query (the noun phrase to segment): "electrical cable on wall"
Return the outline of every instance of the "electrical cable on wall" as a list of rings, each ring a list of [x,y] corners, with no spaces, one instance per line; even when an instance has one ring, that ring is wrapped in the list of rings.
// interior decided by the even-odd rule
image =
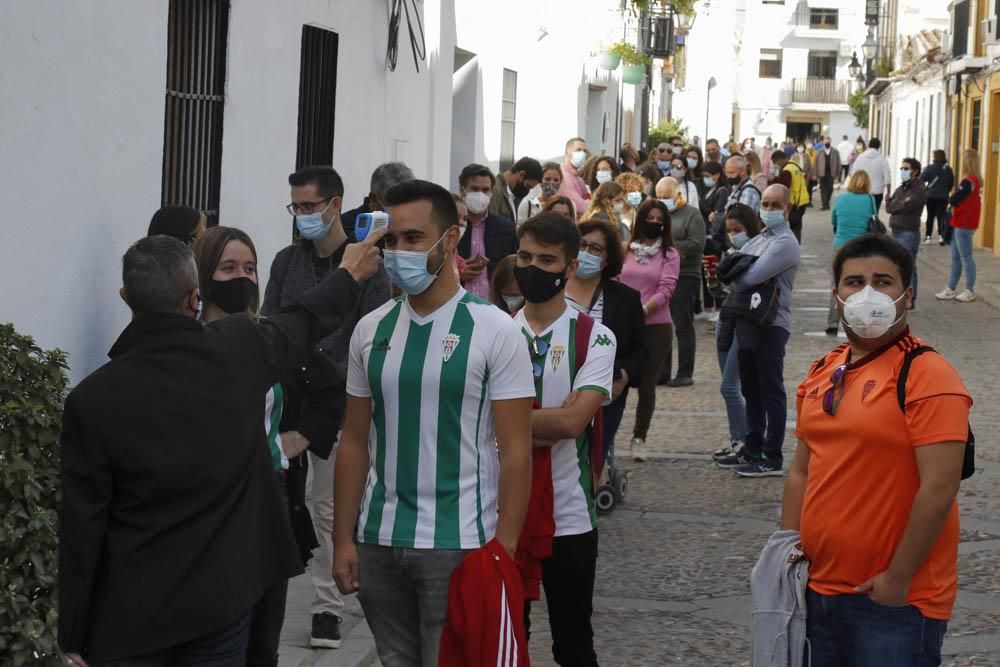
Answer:
[[[417,72],[419,72],[419,61],[424,60],[426,56],[426,48],[423,28],[419,9],[417,5],[417,0],[391,0],[391,6],[389,18],[387,48],[386,60],[388,71],[395,71],[397,62],[398,51],[399,29],[402,18],[404,14],[407,22],[407,26],[414,62]],[[416,22],[416,32],[414,28],[414,18]]]

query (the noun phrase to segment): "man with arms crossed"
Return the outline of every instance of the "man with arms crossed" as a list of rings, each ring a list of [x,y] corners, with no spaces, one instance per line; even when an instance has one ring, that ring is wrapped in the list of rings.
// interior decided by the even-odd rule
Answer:
[[[520,330],[508,315],[462,289],[452,268],[460,235],[458,215],[451,193],[433,183],[415,180],[396,185],[385,194],[390,226],[385,241],[385,268],[405,294],[362,318],[351,338],[347,387],[347,415],[335,467],[334,574],[342,593],[357,591],[384,667],[435,667],[446,612],[449,576],[465,555],[495,537],[513,557],[528,501],[531,472],[531,405],[535,394],[529,357]]]
[[[835,292],[849,341],[815,363],[798,391],[797,449],[785,485],[781,529],[800,530],[802,547],[810,562],[807,596],[807,631],[813,666],[882,667],[940,665],[942,641],[956,596],[959,519],[955,499],[960,483],[971,398],[953,366],[933,350],[914,358],[905,385],[905,409],[900,408],[896,382],[907,353],[923,343],[909,333],[906,311],[911,301],[912,255],[888,236],[865,235],[843,245],[834,262]]]

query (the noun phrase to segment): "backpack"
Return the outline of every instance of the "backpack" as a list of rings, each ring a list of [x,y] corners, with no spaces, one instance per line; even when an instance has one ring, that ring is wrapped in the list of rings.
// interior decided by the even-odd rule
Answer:
[[[937,352],[931,346],[918,346],[906,352],[897,381],[896,394],[900,409],[905,415],[906,407],[906,383],[913,360],[917,357],[927,352]],[[972,476],[975,471],[975,436],[969,424],[960,479],[965,480]],[[827,363],[825,355],[813,365],[811,372],[817,372]]]

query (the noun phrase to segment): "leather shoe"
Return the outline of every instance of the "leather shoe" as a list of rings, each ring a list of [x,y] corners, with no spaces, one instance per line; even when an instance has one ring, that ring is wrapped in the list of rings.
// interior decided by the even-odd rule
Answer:
[[[685,377],[677,376],[670,380],[667,384],[668,387],[687,387],[694,385],[692,377]]]

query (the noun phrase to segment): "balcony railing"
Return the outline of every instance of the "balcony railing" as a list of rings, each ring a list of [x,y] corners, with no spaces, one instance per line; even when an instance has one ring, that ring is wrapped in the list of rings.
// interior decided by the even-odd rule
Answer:
[[[797,78],[792,80],[792,103],[801,103],[847,104],[852,90],[852,80],[808,78]]]

